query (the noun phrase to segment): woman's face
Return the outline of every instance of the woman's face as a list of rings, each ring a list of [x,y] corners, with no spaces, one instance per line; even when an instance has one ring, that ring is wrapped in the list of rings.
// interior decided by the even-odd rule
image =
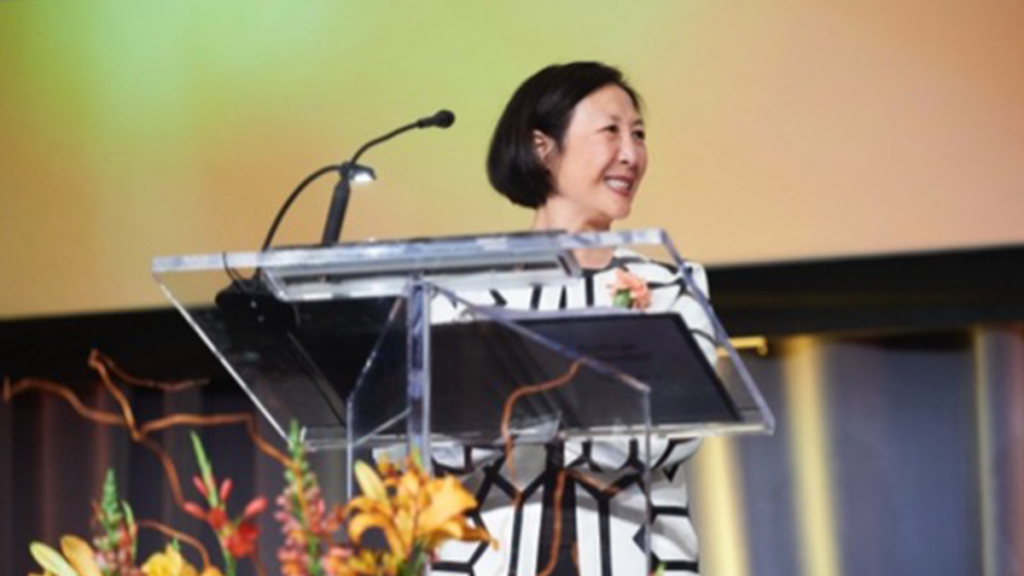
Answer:
[[[647,159],[643,121],[628,93],[617,85],[608,85],[590,94],[576,105],[560,147],[549,137],[539,132],[534,135],[537,150],[550,172],[554,188],[546,201],[548,206],[588,227],[607,228],[613,221],[627,217],[646,169]]]

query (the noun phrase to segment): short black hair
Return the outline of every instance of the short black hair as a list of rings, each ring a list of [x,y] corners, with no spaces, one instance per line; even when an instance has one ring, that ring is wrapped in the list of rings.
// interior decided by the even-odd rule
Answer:
[[[494,131],[487,159],[488,177],[493,187],[514,203],[529,208],[537,208],[545,204],[553,186],[549,172],[536,153],[533,133],[536,129],[552,138],[560,148],[574,109],[578,103],[592,93],[608,85],[617,85],[627,92],[637,109],[641,110],[641,100],[618,69],[598,62],[575,62],[545,67],[525,81],[516,91],[507,105]]]

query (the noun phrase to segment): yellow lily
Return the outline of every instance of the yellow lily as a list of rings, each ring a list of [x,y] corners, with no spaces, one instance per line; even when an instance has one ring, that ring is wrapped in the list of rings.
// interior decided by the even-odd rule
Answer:
[[[406,544],[401,537],[395,524],[390,516],[384,514],[368,512],[357,512],[349,522],[349,535],[352,541],[360,543],[363,535],[369,529],[376,528],[381,530],[392,552],[397,555],[401,555],[409,553]]]
[[[417,547],[424,553],[430,554],[446,541],[453,539],[496,543],[484,529],[470,526],[464,514],[478,506],[476,500],[455,477],[431,480],[413,460],[408,469],[401,474],[387,462],[379,465],[382,476],[367,464],[360,462],[356,464],[355,475],[364,495],[352,500],[346,508],[346,515],[352,514],[349,524],[349,535],[353,541],[359,543],[364,533],[373,527],[382,531],[391,552],[381,559],[399,565],[407,561]]]
[[[372,467],[362,461],[358,461],[355,465],[355,477],[364,497],[372,501],[380,506],[390,512],[390,503],[388,491],[382,479]]]
[[[65,535],[60,539],[61,549],[64,556],[80,576],[102,576],[102,573],[95,559],[95,552],[85,540],[73,535]]]
[[[59,552],[42,542],[34,541],[29,546],[30,553],[39,565],[44,568],[46,574],[52,574],[56,576],[78,576],[75,570]]]
[[[163,553],[155,553],[142,565],[142,572],[147,576],[197,576],[197,572],[194,566],[187,562],[182,556],[179,551],[172,546],[168,545]]]
[[[454,477],[449,476],[442,479],[430,481],[427,485],[427,505],[419,515],[420,530],[424,533],[429,533],[440,528],[451,520],[476,507],[476,500]]]

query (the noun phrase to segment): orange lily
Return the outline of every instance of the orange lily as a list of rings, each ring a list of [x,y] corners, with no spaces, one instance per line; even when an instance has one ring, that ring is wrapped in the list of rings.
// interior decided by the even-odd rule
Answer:
[[[95,552],[85,540],[73,535],[65,535],[60,539],[61,549],[65,557],[80,576],[102,576],[102,573],[95,559]]]
[[[478,506],[475,498],[453,477],[432,479],[414,462],[401,474],[387,462],[379,464],[381,475],[365,462],[356,462],[354,473],[363,495],[353,499],[346,508],[346,515],[352,515],[349,525],[349,535],[354,542],[360,543],[364,533],[372,527],[381,530],[391,550],[384,560],[404,564],[416,550],[430,554],[446,541],[454,539],[495,543],[486,530],[468,524],[465,514]]]

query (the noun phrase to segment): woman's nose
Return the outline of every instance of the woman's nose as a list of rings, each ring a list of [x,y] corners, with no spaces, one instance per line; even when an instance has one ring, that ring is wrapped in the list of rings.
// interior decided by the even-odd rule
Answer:
[[[633,165],[637,164],[642,153],[642,145],[627,135],[620,143],[618,156],[619,162],[629,165]]]

